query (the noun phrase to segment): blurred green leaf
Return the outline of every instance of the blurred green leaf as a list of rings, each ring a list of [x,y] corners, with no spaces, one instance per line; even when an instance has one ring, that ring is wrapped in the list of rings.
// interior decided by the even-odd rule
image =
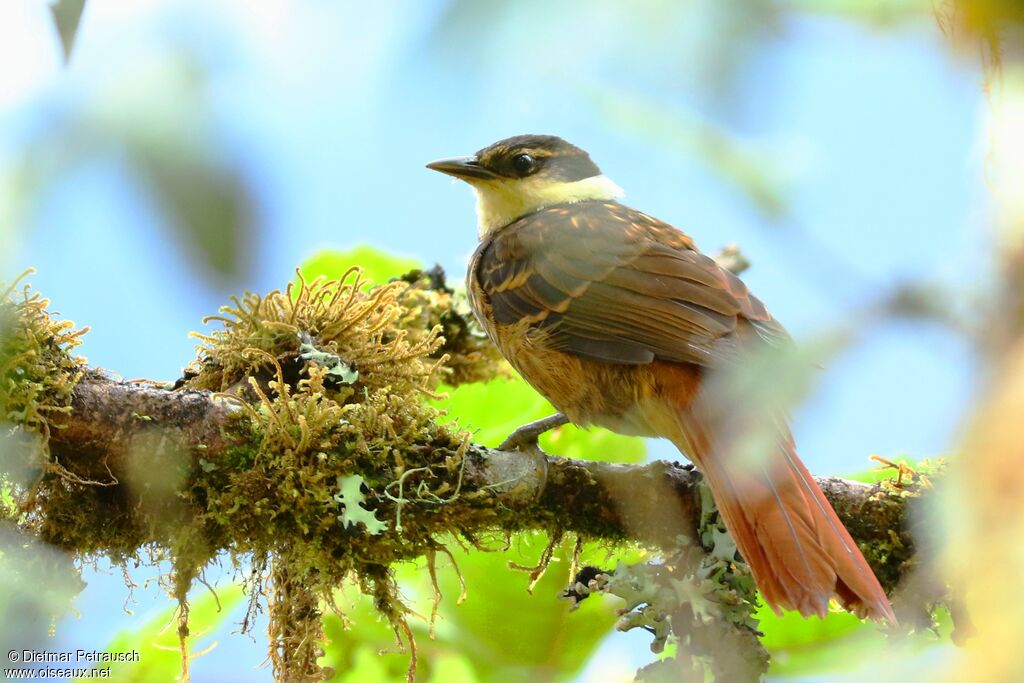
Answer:
[[[360,245],[348,250],[321,249],[304,261],[299,268],[305,280],[310,281],[316,277],[337,278],[342,276],[349,267],[357,265],[362,268],[364,278],[374,285],[386,283],[389,279],[397,277],[422,266],[416,259],[395,256],[368,245]]]
[[[449,417],[458,422],[459,426],[472,432],[474,441],[489,446],[496,446],[518,427],[525,423],[554,413],[554,408],[524,381],[518,378],[496,379],[486,383],[475,383],[462,385],[454,389],[444,388],[449,397],[434,402],[437,406],[445,409]]]
[[[61,42],[65,61],[69,61],[86,0],[55,0],[49,5]]]
[[[588,600],[577,612],[570,612],[568,603],[557,597],[568,584],[569,549],[564,546],[530,596],[526,591],[528,577],[525,573],[509,570],[508,561],[528,566],[536,562],[547,543],[546,535],[537,533],[515,538],[513,551],[504,553],[474,553],[456,558],[469,590],[469,599],[461,606],[445,605],[441,616],[457,630],[457,642],[462,651],[470,658],[480,679],[489,682],[536,680],[547,681],[572,680],[604,637],[610,632],[617,618],[612,600]],[[449,597],[459,593],[454,571],[439,571],[442,589]],[[598,563],[605,559],[601,551],[593,550],[585,560]]]
[[[172,622],[177,610],[172,607],[164,610],[141,626],[133,626],[122,631],[107,645],[107,652],[113,653],[139,651],[140,662],[118,662],[110,664],[111,672],[110,679],[125,683],[177,680],[181,672],[181,660],[176,626]],[[224,625],[234,607],[242,601],[244,594],[241,586],[235,583],[217,589],[216,597],[204,587],[197,588],[201,593],[190,602],[189,627],[192,634],[189,640],[189,649],[192,654],[202,652],[217,643],[210,636]]]
[[[186,248],[194,248],[193,261],[206,265],[222,276],[237,277],[247,264],[254,239],[254,197],[240,162],[224,144],[223,123],[219,121],[208,90],[208,67],[202,56],[187,52],[170,54],[158,52],[144,59],[118,65],[118,69],[76,98],[76,106],[52,111],[52,123],[25,143],[13,168],[12,179],[0,184],[0,212],[25,221],[24,215],[46,198],[48,190],[81,169],[112,162],[151,195],[162,217]]]
[[[134,157],[135,164],[149,182],[150,187],[176,232],[190,245],[196,248],[202,261],[219,273],[235,277],[243,268],[250,243],[250,225],[252,221],[249,191],[238,172],[207,158],[172,155],[165,150],[152,150],[136,149]]]
[[[845,478],[866,483],[876,483],[880,481],[891,479],[895,479],[898,475],[899,469],[886,466],[881,463],[876,463],[874,467],[854,474],[845,475]],[[912,469],[918,469],[918,462],[908,456],[901,455],[892,457],[887,459],[896,464],[904,464],[908,466]]]
[[[762,605],[755,616],[759,621],[759,627],[765,634],[761,642],[771,650],[794,650],[806,646],[841,637],[864,626],[856,616],[846,612],[829,612],[826,618],[805,618],[797,612],[789,611],[780,616],[775,614],[768,606]]]
[[[439,652],[432,660],[432,674],[430,678],[430,683],[477,683],[482,680],[477,675],[469,659],[457,651],[449,652]]]
[[[237,277],[246,267],[255,238],[254,221],[256,198],[243,171],[243,164],[224,145],[225,136],[211,97],[208,57],[197,52],[161,54],[124,68],[111,84],[97,93],[85,119],[68,136],[92,154],[105,154],[111,149],[123,149],[132,171],[145,181],[177,237],[196,250],[197,261],[228,277]]]
[[[896,662],[908,662],[910,654],[924,652],[941,644],[952,647],[949,639],[952,623],[946,610],[940,608],[935,615],[937,629],[919,631],[903,637],[889,637],[876,625],[858,620],[855,616],[844,612],[830,612],[826,619],[804,618],[792,611],[779,618],[764,607],[757,616],[763,619],[760,628],[766,633],[762,640],[772,656],[771,677],[799,677],[803,680],[818,680],[807,677],[852,671],[871,661],[884,662],[888,658]],[[902,676],[894,672],[891,680],[902,680]]]
[[[409,623],[416,636],[418,652],[418,680],[446,683],[536,680],[549,681],[572,680],[616,622],[616,601],[597,598],[586,601],[580,611],[569,612],[569,603],[556,597],[567,586],[570,545],[564,544],[532,595],[527,592],[528,574],[508,568],[509,561],[528,566],[536,562],[547,542],[546,535],[538,533],[518,537],[510,550],[501,552],[468,551],[452,553],[468,586],[467,599],[459,606],[460,582],[446,555],[438,553],[437,574],[444,598],[438,613],[435,639],[429,637],[426,615],[431,613],[433,592],[424,560],[397,567],[396,578],[414,614]],[[322,663],[335,667],[340,681],[404,681],[409,653],[398,651],[391,628],[374,612],[369,598],[357,595],[350,605],[343,599],[337,600],[349,622],[347,630],[336,615],[328,615],[324,624],[330,643]],[[582,562],[602,566],[614,564],[606,550],[591,544],[581,556]],[[615,555],[633,563],[644,557],[640,551],[628,549]]]
[[[773,660],[769,672],[772,677],[779,677],[821,675],[831,672],[848,671],[851,666],[874,655],[882,656],[886,645],[885,635],[870,626],[863,626],[841,636],[824,640],[810,641],[804,645],[787,648],[768,648]]]
[[[456,421],[459,426],[472,432],[474,441],[489,446],[496,446],[518,427],[528,422],[554,414],[556,410],[527,383],[520,378],[462,385],[455,389],[447,389],[448,398],[436,401],[435,405],[445,409],[449,417]],[[646,446],[642,439],[619,435],[600,428],[585,430],[569,424],[542,435],[540,445],[545,451],[565,457],[633,463],[644,461]]]

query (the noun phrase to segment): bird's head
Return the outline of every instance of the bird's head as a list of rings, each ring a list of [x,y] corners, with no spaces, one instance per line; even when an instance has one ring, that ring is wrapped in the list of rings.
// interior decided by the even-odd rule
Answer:
[[[477,194],[479,230],[482,237],[536,210],[559,203],[614,199],[622,195],[622,190],[603,174],[585,151],[556,136],[542,135],[521,135],[502,140],[482,149],[472,156],[443,159],[427,164],[427,168],[453,176],[468,183]]]

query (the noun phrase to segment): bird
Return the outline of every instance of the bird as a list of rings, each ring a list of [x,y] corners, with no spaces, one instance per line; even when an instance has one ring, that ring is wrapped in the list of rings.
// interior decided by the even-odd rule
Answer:
[[[501,139],[472,155],[432,161],[426,167],[466,182],[476,193],[479,242],[468,267],[467,290],[471,308],[484,330],[514,369],[560,412],[516,431],[512,437],[529,437],[562,423],[603,427],[620,434],[667,438],[703,473],[722,518],[765,601],[778,615],[785,609],[825,617],[832,597],[858,617],[896,623],[891,604],[863,555],[799,457],[783,409],[767,406],[759,423],[768,425],[770,437],[757,442],[764,452],[753,458],[738,445],[754,421],[749,410],[715,390],[720,378],[765,350],[794,344],[787,333],[739,278],[699,251],[693,240],[679,229],[619,202],[624,191],[603,173],[587,152],[557,136],[530,134]]]

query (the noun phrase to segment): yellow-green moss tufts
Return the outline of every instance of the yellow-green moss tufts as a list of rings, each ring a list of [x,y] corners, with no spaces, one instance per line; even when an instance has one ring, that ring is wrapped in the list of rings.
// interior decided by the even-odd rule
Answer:
[[[28,270],[8,286],[0,282],[0,420],[41,436],[40,444],[44,447],[51,429],[49,415],[69,411],[72,390],[83,372],[84,359],[72,355],[71,351],[78,345],[87,328],[75,330],[73,322],[57,320],[48,310],[49,301],[31,291],[28,285],[19,286],[22,279],[32,271]]]
[[[460,496],[468,435],[438,424],[441,412],[426,402],[440,378],[440,369],[449,356],[441,351],[439,312],[452,305],[449,294],[398,281],[367,290],[354,268],[337,281],[316,280],[263,296],[246,294],[218,318],[225,328],[204,337],[189,385],[215,389],[240,408],[233,427],[238,445],[214,460],[200,455],[187,488],[207,543],[241,557],[264,558],[270,568],[272,659],[276,671],[306,680],[316,678],[312,645],[320,638],[319,611],[339,585],[356,577],[403,639],[412,647],[404,608],[392,583],[390,565],[444,549],[437,538],[452,527],[446,505]]]
[[[400,279],[408,285],[397,297],[404,310],[397,324],[415,338],[427,331],[439,326],[444,341],[433,357],[448,356],[445,365],[445,382],[451,386],[488,380],[500,376],[511,376],[510,368],[500,353],[479,327],[463,295],[458,295],[446,286],[444,273],[438,266],[429,271],[412,270]]]
[[[326,392],[341,403],[364,392],[388,387],[399,393],[429,392],[438,383],[441,358],[430,358],[442,343],[440,325],[412,334],[398,322],[408,311],[397,299],[408,284],[397,282],[368,289],[357,268],[350,268],[338,281],[318,278],[307,284],[300,274],[297,284],[290,284],[284,293],[276,290],[264,296],[247,293],[221,309],[222,315],[209,317],[204,322],[219,321],[224,327],[207,335],[195,334],[202,342],[186,383],[191,386],[219,391],[237,390],[251,376],[263,381],[273,376],[273,358],[282,368],[286,382],[294,386],[312,364],[328,367]]]
[[[428,403],[439,383],[494,376],[504,366],[486,340],[457,313],[451,292],[420,277],[369,288],[354,267],[337,280],[298,281],[284,290],[262,296],[248,293],[221,310],[222,328],[204,335],[184,385],[219,392],[218,398],[237,407],[218,436],[226,446],[215,449],[187,440],[180,428],[140,414],[117,477],[91,482],[46,464],[52,476],[42,477],[20,509],[32,511],[24,521],[42,537],[85,558],[103,554],[122,564],[149,553],[151,561],[170,559],[173,570],[166,584],[180,607],[178,626],[185,675],[188,661],[188,591],[210,561],[225,552],[237,563],[252,562],[251,594],[269,597],[271,660],[282,679],[313,680],[324,675],[315,667],[322,633],[321,610],[343,582],[357,580],[414,655],[415,647],[390,568],[395,563],[446,550],[438,539],[460,525],[450,503],[460,498],[469,436],[438,423],[442,412]],[[15,301],[7,289],[0,312],[7,319],[0,398],[8,420],[47,437],[47,411],[66,410],[83,362],[68,355],[81,333],[49,318],[43,299],[26,291]]]

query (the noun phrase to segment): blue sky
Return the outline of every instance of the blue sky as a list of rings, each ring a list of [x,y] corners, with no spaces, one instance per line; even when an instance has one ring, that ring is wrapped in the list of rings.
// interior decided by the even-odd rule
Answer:
[[[922,279],[983,299],[988,267],[987,202],[978,132],[986,110],[976,65],[952,54],[929,16],[885,29],[823,15],[788,15],[748,27],[713,2],[669,3],[566,2],[549,11],[540,3],[396,3],[225,3],[89,0],[72,64],[64,69],[42,4],[16,0],[0,12],[0,175],[33,154],[40,136],[66,141],[75,126],[127,122],[160,138],[162,126],[197,143],[242,175],[256,198],[246,270],[230,279],[196,267],[191,250],[175,234],[120,149],[102,139],[47,183],[38,198],[0,232],[2,278],[34,265],[33,283],[64,316],[92,328],[81,351],[90,362],[129,377],[174,378],[193,355],[192,331],[232,293],[281,287],[300,261],[321,247],[345,248],[362,242],[443,266],[458,279],[476,240],[471,192],[422,168],[429,159],[471,152],[501,137],[524,132],[557,133],[584,147],[626,193],[626,202],[685,229],[708,252],[736,241],[755,265],[743,278],[799,340],[808,341],[855,318],[866,303],[896,283]],[[871,453],[919,458],[947,453],[975,389],[976,364],[966,344],[937,326],[885,323],[818,372],[816,390],[794,416],[800,453],[813,471],[831,474],[863,470]],[[786,202],[784,218],[768,217],[730,177],[701,155],[707,130],[726,136]],[[204,82],[183,101],[167,83],[183,55],[202,68]],[[116,593],[117,579],[96,578],[79,607],[85,615]],[[118,600],[101,627],[113,632],[127,623]],[[652,453],[673,459],[671,448],[653,444]],[[77,621],[68,633],[96,628]]]

